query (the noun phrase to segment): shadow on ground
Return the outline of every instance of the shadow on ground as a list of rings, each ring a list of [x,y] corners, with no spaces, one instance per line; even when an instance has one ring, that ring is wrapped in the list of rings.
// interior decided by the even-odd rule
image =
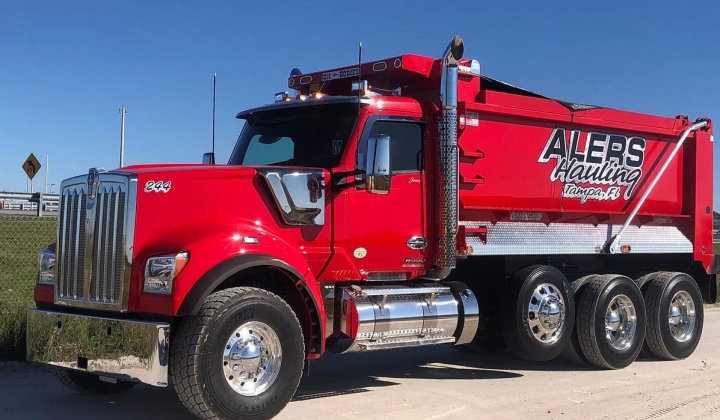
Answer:
[[[387,387],[400,384],[395,379],[489,380],[519,378],[523,376],[521,371],[588,371],[594,368],[569,363],[559,359],[547,362],[534,362],[521,359],[507,352],[489,355],[481,355],[459,352],[449,347],[439,347],[382,351],[370,353],[361,353],[341,355],[326,354],[319,360],[310,363],[309,376],[304,377],[293,401],[297,401],[366,392],[376,387]]]

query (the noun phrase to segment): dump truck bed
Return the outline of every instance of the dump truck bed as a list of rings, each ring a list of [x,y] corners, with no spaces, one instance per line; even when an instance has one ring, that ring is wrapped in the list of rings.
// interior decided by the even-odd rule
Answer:
[[[474,254],[529,254],[602,252],[635,210],[637,212],[622,235],[631,252],[668,253],[696,252],[698,258],[712,252],[712,133],[710,125],[689,133],[680,147],[676,147],[684,132],[692,123],[685,115],[671,118],[588,105],[574,104],[543,97],[484,77],[466,77],[459,101],[459,158],[460,218]],[[485,81],[489,88],[481,88]]]

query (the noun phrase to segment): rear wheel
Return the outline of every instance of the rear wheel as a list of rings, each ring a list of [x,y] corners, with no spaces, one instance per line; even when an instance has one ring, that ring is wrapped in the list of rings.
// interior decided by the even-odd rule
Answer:
[[[698,345],[703,327],[704,308],[701,293],[695,281],[688,274],[664,272],[654,277],[648,284],[645,293],[645,299],[648,316],[648,322],[645,343],[654,356],[664,359],[673,360],[686,358],[692,354]]]
[[[581,350],[588,362],[599,367],[609,369],[621,369],[631,364],[637,357],[641,350],[645,334],[646,322],[646,313],[641,291],[634,281],[622,275],[604,275],[596,277],[586,285],[578,304],[577,333]]]
[[[518,356],[529,360],[546,361],[557,357],[562,351],[572,331],[575,320],[575,311],[574,302],[567,279],[560,271],[553,267],[541,265],[535,265],[523,269],[514,274],[507,285],[506,304],[501,315],[501,320],[503,335],[509,349]]]
[[[73,390],[82,393],[104,395],[120,393],[128,390],[137,384],[133,382],[101,377],[90,373],[55,366],[51,366],[50,370],[59,382]]]
[[[304,365],[305,349],[303,335],[298,319],[284,300],[266,290],[244,287],[237,287],[216,292],[210,295],[197,315],[182,321],[171,354],[171,365],[174,386],[179,398],[188,410],[200,418],[227,419],[243,418],[262,419],[274,417],[287,405],[298,387]]]

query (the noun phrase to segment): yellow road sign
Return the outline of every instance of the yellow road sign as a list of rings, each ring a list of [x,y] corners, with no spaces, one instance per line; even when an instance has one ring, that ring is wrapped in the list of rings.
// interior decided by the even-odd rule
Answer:
[[[32,152],[24,162],[22,166],[23,169],[26,173],[28,177],[32,180],[37,173],[41,169],[41,165]]]

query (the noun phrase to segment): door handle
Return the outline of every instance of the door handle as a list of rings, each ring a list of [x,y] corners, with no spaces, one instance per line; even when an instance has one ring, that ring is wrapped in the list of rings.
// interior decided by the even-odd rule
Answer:
[[[407,241],[407,244],[408,248],[415,250],[422,250],[426,248],[427,246],[427,242],[426,238],[417,236],[414,236]]]

